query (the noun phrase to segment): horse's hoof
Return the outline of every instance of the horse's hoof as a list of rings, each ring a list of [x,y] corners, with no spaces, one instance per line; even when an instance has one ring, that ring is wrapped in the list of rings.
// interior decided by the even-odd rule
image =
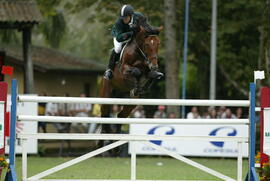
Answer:
[[[157,79],[158,80],[162,78],[163,76],[164,78],[164,74],[160,72],[157,72],[156,80]]]
[[[112,79],[113,75],[113,73],[111,69],[107,69],[104,74],[103,77],[104,79],[108,80]]]
[[[148,74],[148,76],[149,78],[158,80],[162,78],[164,75],[163,73],[156,71],[150,71]]]

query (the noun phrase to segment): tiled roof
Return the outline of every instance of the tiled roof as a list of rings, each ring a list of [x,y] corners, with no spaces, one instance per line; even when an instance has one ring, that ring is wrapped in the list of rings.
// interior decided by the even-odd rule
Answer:
[[[54,49],[34,46],[32,46],[32,58],[34,66],[35,69],[43,71],[58,71],[81,72],[90,73],[92,72],[101,73],[105,70],[106,66],[96,61],[84,58],[80,58],[70,54],[64,53]],[[18,64],[23,64],[22,51],[22,46],[14,45],[1,45],[0,50],[5,51],[8,60]]]
[[[3,23],[11,22],[12,23],[37,23],[41,21],[42,21],[42,16],[38,8],[36,3],[33,1],[0,1],[0,22]]]

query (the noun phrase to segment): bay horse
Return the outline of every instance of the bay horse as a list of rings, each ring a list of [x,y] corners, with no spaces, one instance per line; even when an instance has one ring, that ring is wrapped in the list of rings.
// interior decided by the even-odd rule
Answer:
[[[139,30],[135,35],[125,46],[119,61],[116,65],[113,71],[113,78],[109,80],[103,78],[102,82],[102,86],[100,92],[100,97],[107,98],[112,97],[112,92],[117,91],[122,93],[122,97],[138,98],[148,90],[155,81],[163,77],[163,73],[157,72],[158,68],[158,49],[160,41],[157,34],[153,35],[149,34],[142,26],[139,26]],[[124,105],[122,109],[118,114],[117,117],[124,118],[128,117],[136,105]],[[103,124],[102,127],[102,133],[119,133],[121,129],[121,125],[117,125],[114,132],[109,124]],[[101,117],[110,117],[110,109],[111,105],[101,105]],[[155,29],[159,33],[164,27],[160,27]]]

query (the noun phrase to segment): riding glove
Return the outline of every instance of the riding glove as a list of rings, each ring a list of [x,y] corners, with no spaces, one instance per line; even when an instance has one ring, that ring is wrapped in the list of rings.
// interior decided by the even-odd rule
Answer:
[[[134,31],[130,31],[130,32],[123,33],[116,37],[116,39],[118,42],[122,42],[127,40],[132,37],[134,33],[132,32]]]

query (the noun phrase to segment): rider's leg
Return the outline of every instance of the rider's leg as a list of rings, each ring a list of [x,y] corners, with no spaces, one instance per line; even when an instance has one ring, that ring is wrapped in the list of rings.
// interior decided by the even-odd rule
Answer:
[[[115,66],[115,62],[119,59],[122,48],[122,44],[121,42],[117,42],[116,38],[114,38],[114,49],[112,50],[109,62],[108,67],[104,74],[104,78],[108,80],[112,78],[113,74],[112,73]]]
[[[112,72],[114,68],[115,64],[115,60],[116,52],[113,50],[115,49],[113,49],[110,56],[108,67],[105,72],[104,74],[104,78],[108,80],[112,78]]]

